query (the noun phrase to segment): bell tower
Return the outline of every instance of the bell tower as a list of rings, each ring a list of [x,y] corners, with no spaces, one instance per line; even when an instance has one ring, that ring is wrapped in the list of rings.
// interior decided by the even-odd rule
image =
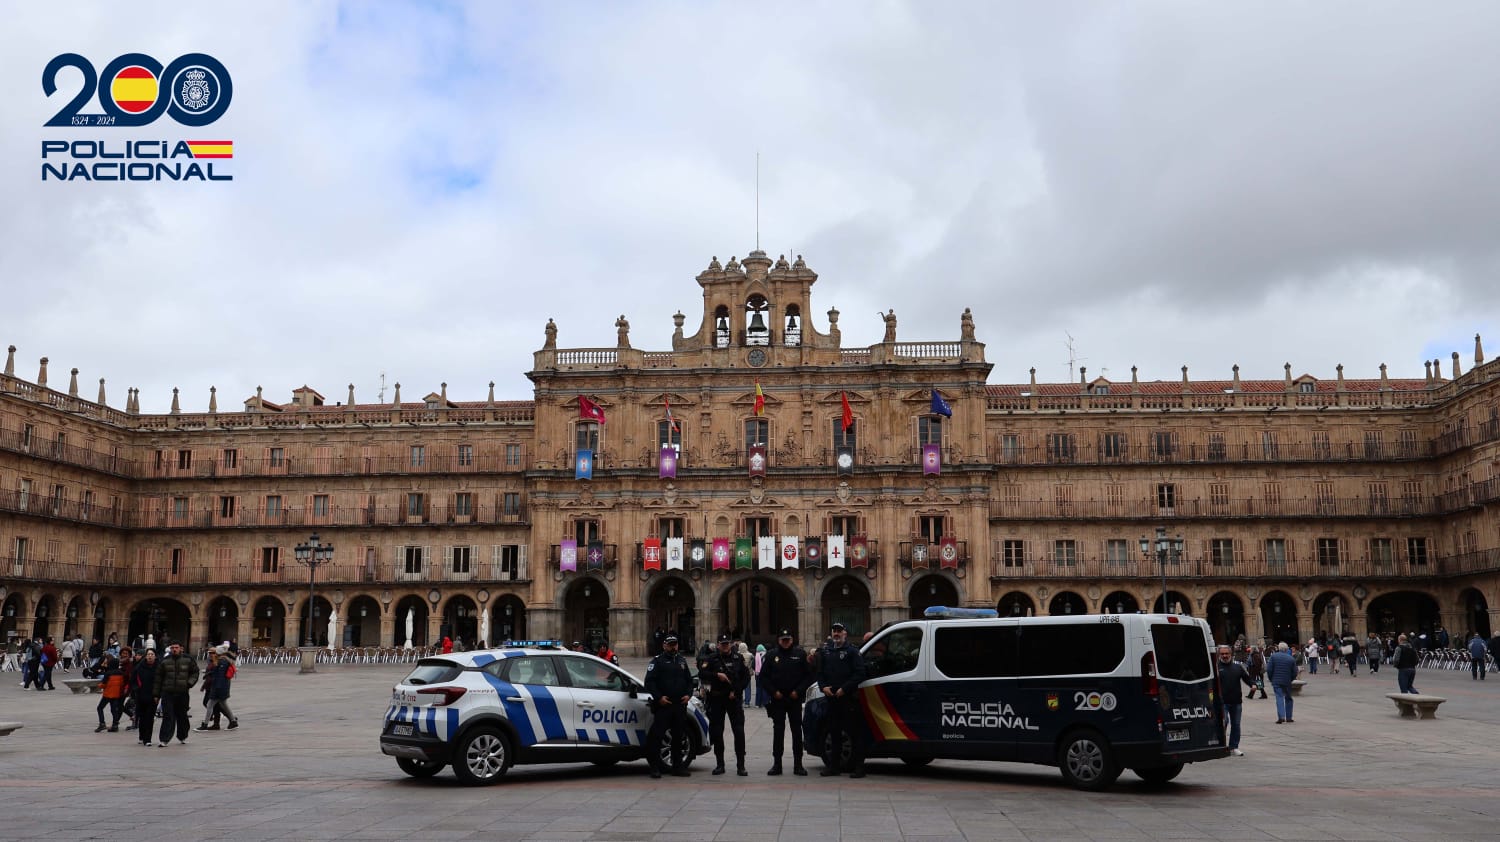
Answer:
[[[789,263],[784,255],[773,262],[762,250],[754,250],[741,261],[734,257],[722,266],[716,256],[696,279],[704,291],[704,310],[698,331],[692,336],[674,337],[674,351],[743,349],[761,347],[772,357],[787,357],[800,362],[801,355],[798,351],[805,348],[837,349],[838,339],[817,332],[806,319],[811,307],[811,287],[818,277],[800,257]]]

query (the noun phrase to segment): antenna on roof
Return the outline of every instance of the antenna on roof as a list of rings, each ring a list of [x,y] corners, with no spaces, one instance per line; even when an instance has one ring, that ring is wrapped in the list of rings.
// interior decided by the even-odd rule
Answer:
[[[1068,350],[1068,374],[1065,380],[1071,381],[1075,372],[1077,371],[1077,363],[1089,359],[1086,357],[1081,357],[1076,354],[1075,340],[1071,333],[1064,331],[1067,338],[1066,346]]]
[[[756,250],[760,249],[759,239],[760,235],[759,220],[759,206],[760,188],[759,184],[760,166],[760,154],[757,150],[756,157],[755,207],[755,232]]]
[[[378,395],[377,403],[381,404],[385,403],[384,399],[386,384],[386,373],[382,370],[380,373],[380,385]]]

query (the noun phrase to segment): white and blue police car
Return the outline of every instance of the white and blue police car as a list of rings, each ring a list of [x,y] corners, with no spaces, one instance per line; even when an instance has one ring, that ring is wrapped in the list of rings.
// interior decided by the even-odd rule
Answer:
[[[650,749],[659,752],[663,765],[670,767],[674,750],[689,760],[709,749],[708,720],[698,699],[690,700],[691,722],[685,744],[648,747],[645,740],[653,718],[642,680],[594,655],[564,650],[556,641],[511,642],[501,649],[446,654],[421,659],[409,675],[394,687],[380,737],[381,752],[396,758],[400,769],[414,777],[431,777],[450,764],[458,780],[469,785],[495,784],[513,764],[587,762],[602,765],[645,758]]]

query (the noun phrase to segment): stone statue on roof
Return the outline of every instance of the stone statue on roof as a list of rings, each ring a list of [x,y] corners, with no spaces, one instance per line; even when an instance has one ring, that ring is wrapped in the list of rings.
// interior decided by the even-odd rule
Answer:
[[[618,331],[618,340],[617,347],[620,349],[626,349],[630,348],[629,335],[629,323],[622,313],[615,323]]]
[[[544,350],[552,350],[556,348],[557,328],[553,319],[549,318],[545,328],[545,335]]]
[[[975,328],[970,308],[965,308],[961,317],[961,339],[967,341],[973,341],[975,338]]]
[[[887,313],[882,316],[885,323],[885,332],[883,342],[892,343],[896,342],[896,332],[897,320],[893,309],[889,309]]]

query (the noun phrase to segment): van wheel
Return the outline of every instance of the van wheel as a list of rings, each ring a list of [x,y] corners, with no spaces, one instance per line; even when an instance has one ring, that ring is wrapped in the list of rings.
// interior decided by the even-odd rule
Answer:
[[[846,733],[842,737],[841,745],[837,754],[840,769],[848,770],[851,764],[852,745],[850,736]],[[832,754],[833,742],[832,734],[825,734],[820,751],[818,753],[819,759],[827,766],[827,758]]]
[[[428,778],[434,776],[443,769],[444,764],[433,761],[402,757],[397,759],[398,766],[404,773],[415,778]]]
[[[482,727],[471,730],[462,736],[456,746],[454,765],[455,776],[463,783],[469,785],[487,785],[497,783],[511,763],[512,758],[509,740],[504,734],[494,728]]]
[[[1089,730],[1079,730],[1068,734],[1064,739],[1059,750],[1058,765],[1066,781],[1076,788],[1087,791],[1097,791],[1105,789],[1118,778],[1120,771],[1108,742],[1096,732]]]
[[[1166,766],[1137,769],[1133,770],[1135,774],[1148,784],[1155,785],[1163,785],[1174,779],[1180,774],[1184,767],[1182,762]]]
[[[929,757],[902,757],[902,762],[908,766],[916,768],[924,767],[928,765],[932,762],[933,758]]]

